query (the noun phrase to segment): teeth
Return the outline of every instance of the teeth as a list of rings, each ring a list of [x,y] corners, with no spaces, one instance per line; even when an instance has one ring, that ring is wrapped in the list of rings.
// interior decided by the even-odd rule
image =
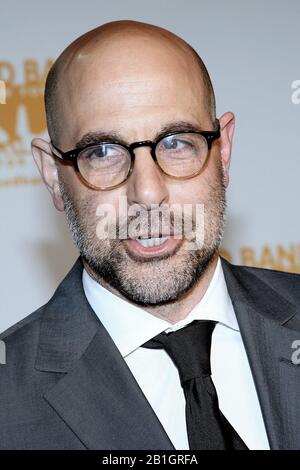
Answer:
[[[136,239],[136,241],[140,243],[143,247],[148,247],[157,246],[162,244],[169,238],[167,237],[163,237],[159,238],[155,238],[141,239]]]

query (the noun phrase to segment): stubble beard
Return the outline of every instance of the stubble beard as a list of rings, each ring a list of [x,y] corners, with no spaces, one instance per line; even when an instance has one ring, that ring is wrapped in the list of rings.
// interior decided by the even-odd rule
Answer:
[[[225,223],[226,200],[224,178],[221,164],[218,168],[218,177],[210,186],[207,192],[208,196],[205,205],[205,231],[204,242],[201,247],[195,250],[184,250],[187,241],[183,240],[180,246],[172,253],[158,258],[146,259],[136,258],[128,253],[124,246],[124,241],[117,239],[99,239],[96,234],[95,222],[89,213],[90,202],[86,201],[81,202],[79,208],[72,200],[61,176],[59,182],[70,232],[89,273],[98,283],[111,287],[128,300],[142,306],[164,305],[178,299],[192,288],[203,275],[219,249],[223,234]]]

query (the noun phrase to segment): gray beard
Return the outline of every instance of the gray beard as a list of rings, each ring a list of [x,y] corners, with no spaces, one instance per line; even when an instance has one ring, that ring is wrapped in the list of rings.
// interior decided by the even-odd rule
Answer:
[[[225,223],[225,211],[226,207],[225,188],[222,170],[217,184],[210,188],[211,199],[207,205],[208,211],[207,217],[209,221],[209,240],[204,242],[202,247],[193,251],[179,249],[171,255],[162,256],[158,258],[136,259],[124,248],[124,243],[121,239],[105,240],[99,240],[96,236],[95,227],[89,227],[88,223],[84,223],[83,215],[88,214],[88,206],[79,211],[73,203],[61,177],[59,181],[70,231],[74,242],[83,260],[89,269],[89,273],[99,284],[106,284],[117,290],[120,294],[130,301],[142,306],[148,306],[163,305],[179,299],[182,295],[190,290],[204,274],[214,256],[218,251],[223,235]]]

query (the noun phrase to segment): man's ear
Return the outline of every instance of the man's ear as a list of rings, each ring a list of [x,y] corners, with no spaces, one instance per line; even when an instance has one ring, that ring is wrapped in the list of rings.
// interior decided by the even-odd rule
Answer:
[[[64,211],[64,204],[60,190],[59,185],[57,166],[54,155],[51,150],[50,144],[44,140],[40,138],[34,138],[31,142],[31,149],[33,157],[43,180],[52,197],[55,206],[57,210]]]
[[[221,137],[220,141],[221,143],[220,152],[221,150],[221,157],[224,173],[225,182],[226,188],[229,183],[229,170],[231,158],[232,144],[235,125],[235,115],[231,112],[227,112],[221,116],[219,120],[220,121]]]

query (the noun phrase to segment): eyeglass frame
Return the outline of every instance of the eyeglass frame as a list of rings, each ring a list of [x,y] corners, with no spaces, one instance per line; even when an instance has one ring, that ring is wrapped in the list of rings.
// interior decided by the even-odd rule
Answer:
[[[192,130],[180,130],[167,133],[155,140],[147,140],[134,142],[130,144],[119,143],[117,140],[113,141],[101,140],[97,143],[92,143],[79,148],[64,152],[54,145],[52,141],[50,141],[51,146],[60,154],[58,156],[55,152],[51,152],[62,160],[71,162],[75,168],[75,170],[79,172],[80,176],[89,187],[96,190],[109,190],[117,188],[127,181],[134,168],[135,156],[134,149],[147,146],[151,148],[151,156],[158,167],[164,174],[173,179],[183,180],[192,178],[200,174],[204,169],[208,161],[212,144],[215,140],[219,139],[221,135],[220,128],[220,124],[218,119],[215,120],[216,125],[216,129],[212,131]],[[104,188],[104,187],[95,186],[87,181],[80,171],[78,164],[78,156],[83,150],[103,144],[118,145],[126,149],[130,156],[131,160],[129,169],[126,178],[120,183],[116,185]],[[174,176],[170,175],[163,170],[157,161],[156,150],[157,145],[164,139],[171,136],[181,134],[198,134],[203,136],[207,143],[208,151],[207,156],[200,170],[189,176]]]

